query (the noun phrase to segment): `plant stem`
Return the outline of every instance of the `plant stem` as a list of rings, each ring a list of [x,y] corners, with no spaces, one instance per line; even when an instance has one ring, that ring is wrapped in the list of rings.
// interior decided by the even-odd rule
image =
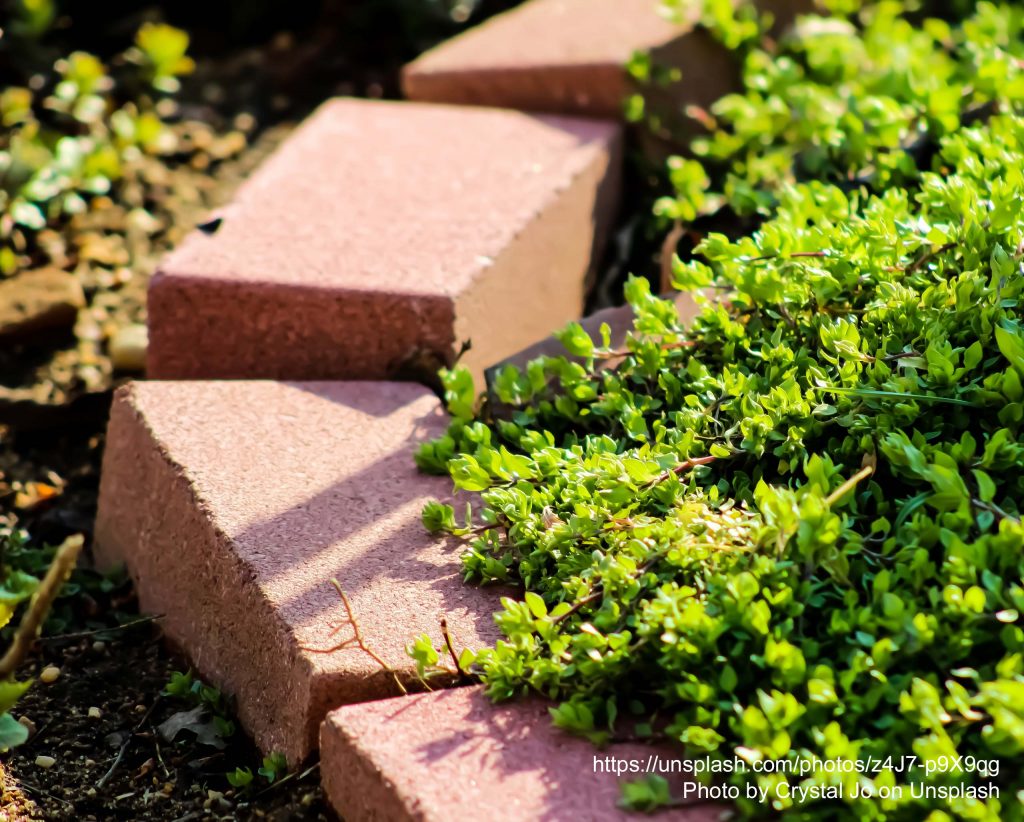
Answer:
[[[558,616],[552,618],[552,623],[557,625],[582,608],[602,598],[604,593],[603,584],[599,582],[591,593],[574,603],[569,610]],[[642,576],[652,567],[665,556],[665,552],[659,552],[648,559],[645,563],[638,567],[636,575],[638,580]]]
[[[74,568],[78,555],[84,544],[83,535],[72,535],[58,549],[46,574],[32,598],[9,648],[0,661],[0,680],[11,678],[24,659],[37,635],[48,612],[60,589]]]
[[[345,608],[349,623],[353,631],[353,637],[326,649],[313,648],[302,646],[302,649],[313,653],[329,653],[349,647],[354,643],[357,647],[369,656],[385,671],[391,675],[403,695],[409,693],[401,681],[396,671],[392,668],[366,644],[362,636],[359,624],[356,618],[351,604],[338,579],[331,579],[331,583],[337,591]]]
[[[905,269],[905,273],[912,273],[914,272],[936,257],[956,247],[956,242],[948,242],[937,248],[923,255]]]
[[[714,456],[709,455],[702,457],[689,458],[679,465],[666,471],[653,480],[644,487],[649,488],[659,484],[673,475],[677,476],[697,466],[709,464],[718,458]]]
[[[113,762],[108,770],[104,775],[96,784],[97,789],[102,788],[109,780],[116,770],[122,760],[127,749],[133,739],[141,729],[144,724],[150,717],[161,700],[161,695],[158,694],[156,698],[149,708],[133,729],[124,740]]]
[[[863,479],[871,475],[874,471],[874,466],[868,465],[862,468],[855,474],[844,482],[828,495],[825,500],[827,505],[832,506]]]
[[[441,630],[445,643],[446,647],[460,678],[467,679],[472,679],[471,675],[463,669],[455,652],[454,646],[451,637],[446,618],[442,616],[440,624]]]
[[[80,639],[103,634],[129,629],[140,625],[162,620],[165,615],[161,614],[144,616],[119,625],[87,631],[54,635],[41,637],[41,641],[46,642]]]
[[[1021,524],[1021,520],[1012,515],[993,503],[988,503],[976,498],[971,498],[971,504],[978,509],[987,511],[995,515],[998,519],[1009,521],[1017,525]]]

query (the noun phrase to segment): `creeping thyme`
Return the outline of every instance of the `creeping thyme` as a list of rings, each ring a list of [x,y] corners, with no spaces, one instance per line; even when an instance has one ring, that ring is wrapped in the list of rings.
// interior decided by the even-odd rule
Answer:
[[[889,185],[914,183],[942,138],[996,110],[1020,110],[1024,95],[1024,9],[1017,2],[931,3],[927,9],[951,16],[959,8],[965,15],[952,21],[907,13],[921,4],[888,0],[859,3],[831,2],[832,16],[800,16],[793,27],[778,38],[768,37],[752,3],[715,0],[670,0],[665,4],[677,10],[696,3],[704,9],[703,21],[721,42],[742,54],[742,91],[722,97],[707,111],[691,108],[690,113],[708,132],[689,146],[696,158],[674,158],[669,176],[675,193],[658,201],[656,212],[664,218],[691,220],[695,214],[710,214],[725,204],[739,214],[771,215],[784,188],[800,180],[828,180],[848,189],[866,185],[877,191]]]
[[[471,663],[496,700],[536,691],[555,700],[554,722],[599,744],[637,735],[675,742],[682,755],[718,758],[865,761],[916,755],[910,770],[731,774],[732,783],[754,782],[796,817],[1019,819],[1024,725],[1024,529],[1019,502],[1024,496],[1024,338],[1021,309],[1024,254],[1024,118],[1004,113],[939,139],[933,170],[919,169],[913,186],[876,192],[818,181],[781,186],[771,216],[749,237],[706,236],[693,259],[673,266],[677,287],[713,293],[689,327],[639,278],[626,286],[636,320],[624,350],[612,351],[607,327],[595,341],[574,323],[559,334],[569,355],[502,369],[481,406],[464,370],[444,374],[453,421],[447,434],[419,450],[421,468],[449,473],[457,488],[480,495],[465,519],[438,502],[423,511],[427,527],[465,538],[465,576],[478,583],[513,582],[526,591],[523,601],[506,599],[496,619],[506,637]],[[944,756],[993,761],[998,774],[926,769]],[[914,797],[912,786],[999,788],[978,798]],[[835,788],[841,799],[778,789],[785,780],[790,786]],[[632,788],[635,806],[667,793]],[[756,815],[769,808],[741,797],[739,810]],[[877,795],[888,786],[906,789],[895,799]]]
[[[36,65],[45,51],[36,48],[35,40],[54,22],[56,11],[53,2],[16,3],[11,33],[29,72],[24,87],[8,83],[0,95],[0,278],[36,264],[41,257],[40,231],[66,226],[75,215],[83,214],[98,196],[119,196],[119,186],[132,185],[141,157],[172,154],[177,148],[177,140],[161,114],[161,100],[179,90],[179,76],[192,72],[194,65],[186,53],[190,37],[184,32],[167,25],[146,23],[137,32],[134,45],[116,58],[117,72],[90,53],[74,51],[50,66]]]

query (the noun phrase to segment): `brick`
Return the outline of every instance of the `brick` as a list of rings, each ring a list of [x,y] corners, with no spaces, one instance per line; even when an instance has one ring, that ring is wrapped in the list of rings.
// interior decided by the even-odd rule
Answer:
[[[324,104],[239,191],[234,202],[204,231],[195,231],[162,265],[151,283],[148,303],[150,334],[147,374],[155,378],[375,379],[432,373],[469,339],[473,347],[462,361],[476,371],[580,314],[591,261],[601,246],[618,200],[621,152],[619,127],[612,123],[435,105],[339,99]]]
[[[419,474],[412,461],[414,443],[444,431],[445,418],[434,395],[412,383],[209,382],[138,382],[118,392],[113,405],[102,474],[94,553],[101,568],[124,562],[135,582],[143,612],[165,615],[160,625],[171,642],[180,647],[203,677],[237,698],[239,718],[265,752],[282,751],[296,764],[315,747],[318,726],[328,710],[340,704],[395,695],[399,690],[392,677],[357,647],[316,654],[352,635],[339,597],[330,580],[336,577],[349,597],[366,644],[406,680],[414,679],[414,667],[403,649],[416,634],[428,633],[440,644],[440,618],[445,616],[458,646],[477,648],[498,638],[493,618],[501,591],[463,584],[457,547],[428,536],[419,520],[423,502],[451,491],[449,480]]]
[[[704,30],[692,26],[695,15],[684,22],[672,22],[659,13],[659,0],[530,0],[510,11],[495,17],[430,50],[403,69],[403,93],[412,100],[495,106],[549,112],[620,118],[626,96],[633,90],[624,67],[634,52],[650,52],[657,64],[680,68],[682,77],[667,96],[668,101],[706,106],[733,89],[738,79],[737,61]],[[761,7],[772,12],[780,23],[790,19],[796,10],[811,6],[810,0],[762,0]]]
[[[651,754],[679,761],[681,750],[637,744],[618,744],[602,749],[553,727],[546,702],[535,698],[494,705],[479,686],[344,707],[330,713],[321,730],[321,775],[327,797],[341,818],[347,822],[416,820],[420,822],[446,822],[453,819],[484,819],[495,822],[530,820],[586,820],[590,822],[636,818],[616,808],[621,789],[617,775],[595,771],[595,757],[634,758],[646,763]],[[720,818],[723,806],[696,803],[659,814],[657,818],[694,822],[709,822]],[[667,776],[677,795],[683,795],[681,776]]]

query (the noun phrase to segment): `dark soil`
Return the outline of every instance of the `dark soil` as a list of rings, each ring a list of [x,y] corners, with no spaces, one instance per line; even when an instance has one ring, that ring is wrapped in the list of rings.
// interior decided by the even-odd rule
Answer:
[[[99,201],[65,234],[52,232],[33,265],[54,265],[78,276],[88,300],[74,327],[0,349],[0,528],[25,529],[40,572],[48,558],[47,549],[75,532],[92,537],[106,417],[113,388],[134,375],[115,371],[108,356],[108,343],[119,327],[145,321],[145,290],[157,261],[212,209],[221,204],[303,116],[329,96],[395,97],[399,67],[422,49],[459,29],[431,0],[376,0],[364,3],[265,0],[221,5],[188,1],[157,10],[115,0],[108,6],[58,23],[53,57],[80,48],[104,55],[121,50],[143,19],[162,17],[191,31],[198,68],[183,90],[175,124],[180,150],[174,157],[145,160],[137,169],[136,202]],[[173,671],[187,671],[187,663],[163,644],[157,621],[119,627],[140,619],[129,585],[91,572],[87,555],[59,601],[19,679],[37,677],[46,665],[61,669],[51,685],[37,681],[12,712],[33,730],[30,739],[0,762],[0,820],[323,820],[333,818],[322,797],[315,761],[272,784],[258,774],[247,790],[232,789],[225,775],[241,766],[256,773],[263,757],[240,729],[230,736],[223,751],[200,743],[187,729],[168,744],[155,730],[160,723],[191,705],[162,693]],[[144,207],[158,222],[131,232],[128,211]],[[470,23],[513,4],[513,0],[483,0]],[[0,85],[6,85],[4,57],[0,49]],[[308,27],[294,33],[280,30],[301,23]]]
[[[33,656],[19,673],[19,679],[36,678],[36,682],[14,709],[15,716],[25,718],[34,732],[27,743],[8,754],[0,770],[5,779],[0,818],[62,820],[208,820],[221,819],[324,820],[333,818],[322,799],[317,769],[304,768],[273,786],[258,777],[251,790],[240,794],[227,783],[226,773],[243,766],[257,772],[262,757],[242,731],[235,731],[222,751],[201,744],[186,730],[171,745],[161,739],[154,729],[171,715],[192,706],[181,699],[162,695],[173,671],[187,671],[188,664],[163,643],[157,622],[141,622],[130,586],[121,579],[108,579],[82,568],[57,604]],[[90,533],[96,498],[102,438],[92,425],[80,425],[55,435],[39,432],[4,437],[1,454],[16,475],[44,477],[62,492],[10,514],[43,544],[53,544],[74,531]],[[50,685],[38,681],[39,674],[46,666],[58,666],[61,675]],[[36,764],[40,755],[56,760],[50,769]],[[100,709],[98,718],[89,715],[92,708]]]
[[[299,772],[275,787],[260,779],[243,795],[232,789],[224,775],[242,765],[256,772],[262,757],[241,731],[236,732],[223,752],[200,745],[184,731],[174,745],[161,741],[154,729],[167,717],[190,706],[161,694],[173,670],[187,670],[187,663],[163,646],[158,627],[151,624],[62,641],[52,636],[100,629],[139,618],[129,586],[113,584],[82,568],[56,606],[35,655],[19,674],[21,679],[36,675],[45,665],[57,665],[62,673],[54,684],[36,683],[13,711],[37,729],[28,742],[5,757],[3,806],[10,819],[97,820],[328,819],[316,770]],[[113,372],[101,346],[91,347],[73,338],[55,338],[38,354],[36,367],[24,375],[18,402],[0,407],[16,425],[0,426],[0,524],[27,529],[35,546],[55,545],[72,533],[91,534],[96,505],[106,412],[112,387],[126,378]],[[178,211],[182,226],[195,225],[206,209],[226,200],[242,178],[290,129],[284,123],[266,131],[257,144],[207,182],[191,208]],[[107,297],[105,312],[114,322],[144,320],[145,285],[150,270],[138,275],[120,289],[94,291]],[[100,361],[98,384],[90,390],[75,377],[84,355]],[[186,186],[198,176],[189,168],[177,174],[178,185]],[[171,243],[161,240],[150,247],[151,264]],[[35,764],[38,756],[54,757],[56,763],[48,769]],[[105,782],[100,784],[123,746],[124,754]],[[99,708],[100,719],[89,717],[90,708]]]
[[[202,26],[205,4],[190,1],[167,7],[171,22],[189,28],[200,57],[197,72],[183,91],[176,129],[182,150],[177,157],[140,166],[140,203],[99,203],[65,236],[52,237],[43,263],[59,266],[80,277],[88,301],[73,329],[0,350],[0,527],[26,529],[42,570],[48,547],[77,532],[92,536],[105,425],[112,389],[133,375],[114,370],[107,352],[110,337],[125,324],[145,322],[145,286],[160,258],[233,191],[303,116],[322,100],[336,94],[375,97],[397,97],[397,69],[426,45],[452,34],[458,27],[438,16],[432,0],[379,0],[350,4],[299,2],[298,7],[318,22],[307,32],[268,34],[266,21],[215,17]],[[262,755],[239,729],[222,751],[202,744],[186,730],[170,744],[159,737],[157,725],[190,705],[162,693],[173,671],[187,670],[187,664],[162,643],[158,622],[140,622],[130,585],[90,572],[88,555],[58,603],[33,654],[18,678],[36,677],[45,666],[58,666],[61,675],[51,684],[36,683],[13,710],[35,730],[27,743],[6,756],[0,767],[0,819],[103,820],[317,820],[333,818],[322,797],[315,762],[272,785],[258,775],[247,790],[232,789],[225,776],[239,766],[258,770]],[[596,281],[591,308],[619,301],[624,273],[649,270],[657,251],[644,220],[629,216],[647,212],[648,191],[638,183]],[[90,19],[77,42],[68,32],[70,47],[103,51],[104,43],[118,43],[149,14],[116,0],[104,20]],[[136,205],[155,215],[160,224],[130,235],[125,213]],[[514,0],[482,0],[472,21],[514,4]],[[221,32],[239,26],[242,45],[230,46]],[[258,0],[252,7],[287,6],[277,0]],[[53,757],[51,768],[37,764],[37,757]]]
[[[15,712],[29,719],[37,730],[26,744],[14,750],[6,765],[23,793],[35,804],[34,818],[88,820],[301,820],[325,820],[334,818],[323,802],[316,765],[304,768],[273,786],[258,776],[249,791],[237,792],[226,782],[225,773],[243,765],[255,772],[261,762],[250,741],[237,731],[223,752],[198,743],[184,730],[174,743],[165,742],[155,728],[188,705],[160,693],[173,671],[184,665],[164,649],[158,628],[149,623],[119,631],[64,641],[46,641],[29,674],[37,674],[47,664],[59,666],[61,674],[53,684],[36,684],[20,702]],[[57,760],[48,770],[35,764],[39,755]]]

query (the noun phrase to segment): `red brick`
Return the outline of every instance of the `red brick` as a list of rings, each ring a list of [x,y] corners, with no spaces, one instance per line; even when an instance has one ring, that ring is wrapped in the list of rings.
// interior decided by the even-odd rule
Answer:
[[[619,776],[595,771],[594,757],[612,756],[646,762],[652,754],[679,761],[680,750],[636,744],[616,744],[601,750],[584,739],[567,735],[552,726],[547,703],[535,698],[493,705],[478,686],[344,707],[330,713],[321,730],[321,775],[328,799],[345,822],[416,820],[420,822],[479,819],[490,822],[548,820],[600,822],[632,818],[615,806],[620,796]],[[659,819],[708,822],[721,818],[722,806],[696,803],[657,815]],[[679,794],[682,778],[666,776]]]
[[[440,618],[446,616],[459,647],[480,647],[498,638],[493,619],[499,592],[463,584],[457,546],[443,544],[425,532],[419,517],[424,501],[450,492],[450,480],[418,474],[411,457],[415,442],[442,433],[446,421],[436,398],[422,387],[406,383],[285,383],[239,382],[140,382],[119,391],[114,401],[103,467],[95,550],[101,568],[125,562],[136,584],[143,612],[166,615],[160,624],[170,640],[182,648],[203,677],[237,698],[240,719],[264,751],[281,751],[297,763],[315,746],[318,726],[328,710],[340,704],[398,694],[394,679],[355,646],[325,655],[307,648],[327,648],[352,635],[331,578],[337,578],[350,599],[367,645],[408,681],[415,671],[403,648],[414,636],[426,632],[440,642]]]
[[[656,63],[681,69],[682,80],[665,99],[676,102],[708,105],[732,89],[738,78],[736,60],[704,30],[693,27],[694,16],[683,22],[671,22],[659,12],[659,0],[531,0],[432,49],[404,68],[402,85],[406,96],[413,100],[483,105],[618,118],[632,86],[624,67],[634,52],[650,52]],[[791,18],[795,9],[811,6],[810,0],[762,0],[761,7],[773,12],[780,21]]]
[[[463,361],[476,371],[580,314],[591,259],[600,247],[617,201],[620,172],[620,136],[617,124],[500,111],[420,104],[340,99],[329,102],[300,127],[239,192],[214,231],[196,231],[163,264],[150,285],[148,375],[157,378],[379,379],[398,374],[416,376],[417,364],[448,360],[467,338],[474,345]]]

